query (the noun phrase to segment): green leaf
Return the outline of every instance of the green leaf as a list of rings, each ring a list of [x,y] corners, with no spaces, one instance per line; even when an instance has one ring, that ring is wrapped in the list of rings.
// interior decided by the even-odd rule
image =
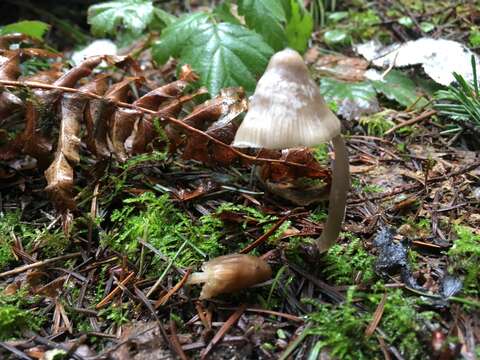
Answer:
[[[391,70],[386,77],[385,75],[384,81],[372,81],[372,83],[375,88],[377,92],[380,92],[385,95],[388,99],[393,100],[406,107],[408,107],[414,103],[418,98],[417,90],[416,85],[407,75],[400,71],[396,70]]]
[[[159,8],[155,7],[154,10],[154,15],[152,20],[149,26],[150,29],[159,31],[170,25],[171,25],[177,21],[177,17],[174,16],[163,10]]]
[[[351,42],[351,38],[348,32],[342,30],[336,29],[338,30],[330,30],[324,33],[324,40],[326,44],[331,45],[345,45],[350,43]]]
[[[6,25],[0,28],[0,35],[3,35],[11,33],[22,33],[37,39],[42,39],[45,33],[48,29],[49,25],[43,22],[39,21],[22,21]]]
[[[328,20],[334,23],[338,22],[344,19],[348,18],[349,14],[347,11],[338,11],[340,12],[336,12],[330,13],[328,15]]]
[[[191,37],[181,53],[181,62],[190,64],[194,70],[199,73],[202,84],[206,86],[212,96],[217,95],[222,88],[230,86],[243,86],[248,92],[252,92],[256,85],[256,80],[264,70],[273,51],[263,40],[259,35],[241,26],[228,23],[215,24],[211,23],[203,23],[193,32]]]
[[[435,29],[435,25],[429,22],[421,22],[420,25],[421,30],[426,33],[428,33],[434,30]]]
[[[247,26],[261,35],[269,45],[277,51],[283,49],[287,44],[287,38],[281,22],[286,22],[286,17],[284,9],[281,2],[277,0],[239,0],[239,13],[244,16]]]
[[[480,46],[480,30],[476,27],[474,27],[470,29],[470,33],[468,38],[469,40],[469,42],[472,47],[476,47]]]
[[[366,114],[371,114],[379,111],[379,107],[375,89],[369,81],[357,82],[353,83],[336,80],[332,78],[323,78],[320,83],[320,90],[326,101],[335,112],[348,120],[357,119]]]
[[[351,83],[347,82],[339,81],[332,78],[323,78],[320,84],[320,88],[321,92],[325,99],[328,103],[332,102],[336,102],[340,100],[347,99],[361,99],[369,102],[376,98],[376,92],[374,88],[368,81]]]
[[[186,46],[187,41],[191,38],[201,24],[208,22],[209,18],[208,14],[201,12],[183,16],[171,25],[165,28],[162,32],[160,40],[154,43],[152,47],[152,54],[154,59],[157,63],[162,64],[168,60],[170,56],[175,57],[179,57],[182,49]]]
[[[309,40],[313,30],[313,19],[311,15],[302,8],[301,10],[298,0],[290,0],[291,8],[291,16],[288,21],[285,29],[286,35],[288,42],[289,47],[294,49],[301,53],[305,52],[308,46],[308,40]]]
[[[226,1],[220,4],[214,9],[214,13],[218,19],[219,19],[224,22],[228,22],[234,24],[241,25],[240,21],[232,14],[230,1]]]
[[[405,16],[398,19],[398,23],[403,26],[408,28],[412,28],[414,24],[412,19],[408,16]]]
[[[151,0],[117,0],[90,6],[88,10],[88,22],[91,26],[92,33],[97,36],[104,36],[108,34],[115,35],[117,31],[117,27],[122,26],[129,32],[137,36],[141,34],[153,20],[154,14],[154,7]]]

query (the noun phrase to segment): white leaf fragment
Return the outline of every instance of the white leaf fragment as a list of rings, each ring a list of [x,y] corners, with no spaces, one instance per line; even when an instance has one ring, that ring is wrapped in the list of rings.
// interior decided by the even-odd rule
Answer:
[[[468,81],[473,82],[473,75],[471,63],[471,55],[475,57],[477,67],[480,65],[479,58],[464,45],[455,41],[443,39],[423,38],[409,41],[403,44],[396,43],[386,47],[376,41],[372,41],[355,46],[355,50],[374,65],[379,67],[386,68],[391,66],[398,67],[402,67],[416,65],[422,65],[426,74],[436,82],[446,86],[454,81],[453,72],[457,72]]]
[[[78,65],[83,62],[87,58],[92,56],[103,55],[116,55],[118,50],[116,45],[112,41],[105,39],[99,39],[101,40],[96,40],[84,48],[80,50],[73,53],[71,59],[74,64]]]

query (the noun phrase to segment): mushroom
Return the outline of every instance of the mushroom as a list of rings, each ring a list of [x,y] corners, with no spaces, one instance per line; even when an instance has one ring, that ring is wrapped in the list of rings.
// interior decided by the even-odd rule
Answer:
[[[328,141],[332,141],[335,157],[332,176],[332,184],[329,197],[329,212],[325,227],[317,243],[320,252],[324,252],[337,240],[345,214],[346,198],[350,185],[350,180],[348,158],[346,147],[340,132],[341,126],[339,119],[331,112],[320,93],[318,86],[310,77],[308,69],[300,55],[292,49],[285,49],[273,55],[264,74],[260,79],[250,103],[248,112],[238,130],[232,145],[236,147],[245,147],[275,149],[281,149],[297,147],[311,147]]]
[[[234,292],[254,285],[265,281],[271,278],[272,274],[272,270],[266,261],[258,257],[242,254],[230,254],[232,255],[221,256],[207,262],[202,265],[203,272],[196,272],[190,275],[186,284],[197,284],[204,283],[199,299],[206,299],[214,297],[220,294]]]

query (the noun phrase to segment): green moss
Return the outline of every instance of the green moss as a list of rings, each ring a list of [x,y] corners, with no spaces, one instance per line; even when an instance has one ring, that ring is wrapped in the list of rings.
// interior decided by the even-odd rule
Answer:
[[[107,272],[109,267],[108,265],[105,265],[101,266],[100,271],[98,277],[98,281],[96,282],[96,286],[95,290],[93,303],[97,304],[98,303],[105,297],[105,286],[107,279]]]
[[[351,12],[350,15],[349,23],[351,27],[351,31],[353,39],[361,39],[365,40],[370,39],[378,32],[378,28],[374,25],[378,25],[380,23],[380,19],[376,13],[372,10],[366,10],[368,11],[356,12]]]
[[[306,316],[310,322],[314,324],[310,331],[310,335],[317,335],[322,337],[317,346],[324,348],[328,348],[330,356],[334,358],[349,360],[357,359],[359,360],[376,358],[372,355],[378,353],[378,346],[375,340],[371,338],[366,338],[362,335],[369,322],[368,316],[361,315],[358,309],[353,306],[353,287],[347,293],[347,297],[346,302],[336,307],[331,305],[326,305],[317,303],[311,300],[307,300],[306,302],[316,305],[317,311]]]
[[[480,46],[480,30],[478,27],[474,26],[470,28],[469,37],[468,37],[470,45],[473,47],[477,47]]]
[[[285,243],[283,248],[288,259],[292,262],[303,267],[308,266],[305,261],[305,253],[301,250],[307,246],[315,247],[315,239],[308,237],[298,236],[294,236],[287,239],[289,240]]]
[[[34,310],[30,309],[36,298],[29,296],[25,290],[19,290],[15,295],[0,295],[0,340],[6,340],[21,336],[22,332],[29,329],[35,331],[39,329],[42,322],[42,318],[38,316]]]
[[[333,12],[329,14],[324,40],[330,45],[334,46],[343,45],[349,45],[352,41],[356,42],[358,41],[362,42],[371,39],[375,36],[385,37],[389,38],[377,25],[381,22],[378,16],[373,10],[369,9],[364,11],[345,11]]]
[[[322,206],[320,206],[310,213],[309,218],[311,220],[318,223],[322,223],[322,222],[326,221],[326,220],[328,216],[326,209]]]
[[[382,193],[384,190],[385,189],[381,186],[374,184],[368,184],[364,186],[362,190],[367,194],[369,194]]]
[[[13,235],[22,242],[23,247],[29,251],[34,248],[41,250],[43,257],[53,257],[63,254],[70,243],[63,233],[60,229],[49,229],[44,226],[44,229],[34,227],[22,221],[20,211],[8,212],[0,216],[0,269],[5,269],[12,266],[15,261],[11,248],[13,244]]]
[[[421,230],[430,230],[431,228],[431,220],[427,218],[421,218],[423,219],[419,219],[416,225],[417,228]]]
[[[408,250],[408,261],[411,267],[412,272],[413,271],[417,271],[420,270],[420,265],[418,260],[419,258],[419,253],[416,251],[410,248]]]
[[[364,192],[366,194],[372,194],[381,193],[385,191],[383,187],[379,185],[373,184],[367,184],[363,185],[361,180],[357,178],[352,178],[352,188],[360,192]]]
[[[5,214],[0,216],[0,269],[4,269],[8,267],[15,259],[12,252],[10,247],[13,242],[11,234],[20,220],[19,212],[8,212]]]
[[[230,203],[226,202],[219,206],[216,212],[218,214],[225,212],[229,212],[240,213],[244,215],[245,221],[242,226],[246,229],[248,220],[252,220],[257,221],[260,225],[263,223],[267,223],[275,220],[278,218],[275,216],[266,214],[256,208],[247,206]]]
[[[31,315],[26,311],[22,310],[15,306],[11,305],[0,305],[0,338],[5,339],[12,338],[20,335],[20,329],[26,329],[32,319]]]
[[[129,316],[127,316],[128,310],[128,304],[122,304],[118,305],[114,304],[106,308],[101,310],[98,315],[111,321],[118,326],[130,322]]]
[[[468,295],[478,296],[480,285],[480,268],[477,266],[480,261],[480,236],[473,233],[469,228],[461,226],[456,226],[455,229],[458,237],[454,242],[453,246],[449,249],[448,254],[450,264],[449,268],[450,272],[460,273],[464,275],[463,281],[464,285],[464,293]]]
[[[146,153],[133,156],[126,161],[121,167],[123,169],[127,171],[137,166],[147,162],[152,162],[161,163],[166,160],[168,156],[166,152],[158,151],[154,151],[152,152]],[[161,130],[161,136],[165,136],[164,130]],[[161,129],[163,128],[158,128]]]
[[[386,131],[390,129],[395,125],[392,120],[387,117],[391,111],[387,109],[386,111],[380,112],[376,114],[366,117],[361,117],[359,123],[366,128],[368,135],[375,136],[382,136]]]
[[[23,76],[30,76],[35,74],[41,71],[49,70],[51,66],[51,61],[50,61],[46,59],[38,58],[34,57],[36,58],[31,58],[24,61],[20,64],[20,69]]]
[[[413,359],[428,358],[422,340],[423,322],[431,318],[433,313],[429,312],[419,312],[416,302],[416,298],[408,297],[399,289],[388,291],[383,314],[379,326],[384,331],[387,336],[387,342],[397,347],[397,348],[405,359]],[[370,304],[373,306],[380,303],[382,295],[379,294],[369,295]]]
[[[337,244],[331,247],[325,256],[325,260],[327,265],[324,269],[328,279],[333,281],[338,284],[352,284],[360,272],[361,274],[361,282],[363,283],[372,281],[375,277],[374,266],[375,259],[365,250],[360,239],[349,233],[344,233],[343,237],[347,239],[346,243],[341,244]]]
[[[320,340],[316,347],[328,347],[331,357],[342,359],[371,359],[382,358],[382,353],[378,342],[374,336],[368,337],[364,335],[366,329],[371,322],[373,314],[381,300],[385,288],[381,292],[368,295],[355,292],[352,286],[347,293],[346,301],[338,306],[319,304],[311,300],[306,301],[315,304],[318,310],[307,317],[312,325],[310,334],[320,336]],[[401,290],[387,290],[387,298],[381,320],[378,326],[386,336],[386,342],[396,347],[405,359],[413,359],[428,358],[425,345],[422,341],[423,321],[431,318],[431,312],[418,312],[414,299],[405,297]],[[353,298],[354,294],[357,300],[363,299],[363,306],[369,310],[365,312],[354,306]]]
[[[42,251],[43,256],[47,258],[58,256],[62,255],[70,244],[70,240],[66,237],[63,231],[59,229],[52,231],[47,230],[39,232],[38,239],[39,245]]]
[[[157,196],[149,192],[138,197],[125,200],[125,205],[122,209],[114,211],[111,217],[115,231],[103,236],[101,244],[109,246],[134,260],[138,258],[140,239],[144,239],[169,258],[178,266],[193,266],[201,262],[207,257],[213,257],[220,254],[221,246],[218,241],[221,235],[222,222],[212,216],[204,216],[199,219],[198,223],[194,223],[187,215],[176,208],[167,195]],[[164,261],[155,256],[153,263],[159,267],[164,265]],[[185,241],[186,245],[183,251],[177,252]]]
[[[328,163],[329,159],[328,153],[329,153],[328,149],[328,145],[329,144],[325,143],[317,146],[313,149],[313,155],[314,157],[318,162],[323,164]]]

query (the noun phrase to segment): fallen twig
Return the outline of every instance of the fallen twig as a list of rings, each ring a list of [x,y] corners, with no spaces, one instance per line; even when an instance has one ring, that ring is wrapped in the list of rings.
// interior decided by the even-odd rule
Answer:
[[[437,113],[436,110],[429,110],[409,120],[400,123],[391,128],[387,131],[383,134],[388,135],[403,127],[412,125],[421,121],[428,118]]]
[[[122,287],[118,286],[113,290],[102,300],[95,306],[96,310],[100,309],[106,305],[112,300],[115,295],[121,291],[121,288]],[[132,272],[119,284],[123,285],[123,286],[129,282],[134,275],[134,272]]]
[[[245,254],[256,248],[258,246],[267,240],[284,222],[288,219],[289,215],[286,215],[279,220],[274,224],[272,228],[269,229],[266,233],[262,235],[252,243],[240,251],[241,254]]]
[[[184,352],[181,345],[177,335],[175,320],[170,320],[170,331],[171,335],[170,337],[172,345],[175,349],[176,354],[183,360],[188,360],[188,358]]]
[[[365,336],[368,337],[372,335],[375,331],[382,317],[385,305],[387,298],[387,292],[385,292],[383,296],[374,313],[372,320],[369,325],[366,329],[365,332]]]
[[[30,264],[21,266],[11,270],[1,273],[0,274],[0,278],[18,274],[26,271],[31,269],[38,268],[43,266],[48,265],[57,261],[67,260],[68,259],[81,256],[81,252],[77,252],[75,253],[69,254],[56,257],[53,258],[40,261]]]
[[[371,201],[380,200],[400,194],[405,192],[417,190],[424,188],[425,184],[414,184],[406,186],[399,189],[368,198],[368,199],[363,198],[361,199],[348,201],[347,204],[350,205],[359,204],[365,202],[366,200]],[[480,159],[468,166],[448,174],[428,179],[426,184],[430,184],[445,181],[451,178],[468,172],[480,166]]]
[[[2,347],[13,354],[19,359],[26,360],[34,360],[26,354],[15,347],[5,342],[0,342],[0,347]]]
[[[223,337],[230,328],[230,327],[234,325],[246,309],[246,305],[242,304],[228,319],[222,326],[207,346],[201,353],[201,358],[202,360],[206,358],[212,349]]]
[[[248,312],[258,313],[271,315],[272,316],[276,316],[280,317],[296,322],[303,323],[305,320],[300,317],[286,313],[271,310],[256,308],[246,308],[245,311]],[[225,307],[219,307],[219,309],[224,310],[231,310],[231,308]]]
[[[185,274],[181,280],[174,286],[163,296],[155,303],[154,308],[156,309],[161,306],[165,304],[175,292],[179,290],[185,283],[189,276],[191,272],[190,268]]]
[[[309,334],[309,331],[312,326],[312,324],[307,324],[300,335],[295,338],[290,344],[284,352],[279,358],[279,360],[284,360],[288,359],[293,352]]]

